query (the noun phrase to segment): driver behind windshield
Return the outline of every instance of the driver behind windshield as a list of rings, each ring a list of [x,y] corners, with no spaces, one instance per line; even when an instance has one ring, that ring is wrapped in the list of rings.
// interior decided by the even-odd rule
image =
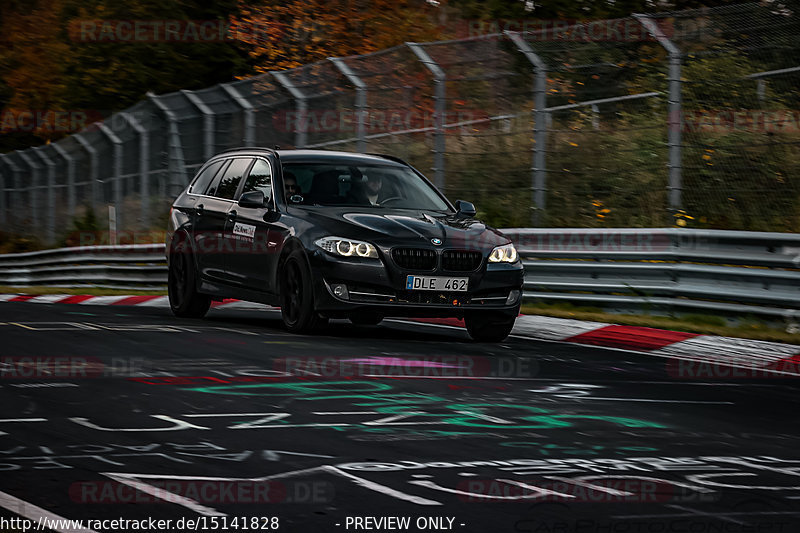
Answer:
[[[375,206],[380,205],[382,201],[389,197],[383,186],[383,173],[370,168],[363,176],[361,181],[354,181],[348,196],[348,200],[359,205],[370,205]]]

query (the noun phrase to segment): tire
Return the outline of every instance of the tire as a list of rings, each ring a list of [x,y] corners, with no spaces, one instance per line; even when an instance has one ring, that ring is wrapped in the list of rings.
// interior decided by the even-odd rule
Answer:
[[[197,278],[193,254],[185,239],[180,239],[174,246],[170,256],[170,261],[168,275],[168,291],[170,306],[174,315],[183,318],[203,318],[210,308],[211,300],[209,296],[201,294],[197,291]]]
[[[500,342],[507,338],[513,328],[517,316],[510,316],[502,314],[490,313],[476,313],[465,315],[465,321],[466,329],[474,341],[479,342]]]
[[[327,319],[320,316],[316,311],[314,307],[313,280],[303,250],[294,250],[288,257],[281,268],[280,283],[281,314],[285,326],[288,331],[294,333],[303,333],[312,331],[321,327],[327,323]]]
[[[382,315],[375,313],[370,313],[360,312],[352,314],[349,318],[352,324],[360,326],[373,326],[378,324],[383,321],[384,317]]]

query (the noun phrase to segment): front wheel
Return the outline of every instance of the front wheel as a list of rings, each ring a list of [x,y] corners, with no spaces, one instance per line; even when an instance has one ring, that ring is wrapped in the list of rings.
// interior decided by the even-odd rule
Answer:
[[[500,342],[507,338],[513,328],[517,316],[511,316],[493,313],[476,313],[465,315],[465,321],[466,329],[471,337],[477,342]]]
[[[295,333],[307,332],[324,325],[327,320],[320,316],[314,309],[314,301],[312,277],[304,255],[301,250],[295,250],[287,258],[281,270],[280,285],[281,315],[285,326],[288,331]]]
[[[174,315],[183,318],[203,318],[209,309],[211,301],[209,297],[197,292],[196,273],[193,256],[187,242],[183,239],[178,241],[171,252],[168,274],[168,296],[171,309]]]

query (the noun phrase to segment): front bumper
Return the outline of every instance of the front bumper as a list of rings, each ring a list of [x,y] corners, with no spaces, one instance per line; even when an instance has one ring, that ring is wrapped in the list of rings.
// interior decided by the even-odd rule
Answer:
[[[377,313],[383,316],[450,317],[462,318],[467,312],[488,311],[515,317],[519,311],[524,274],[521,262],[513,264],[488,264],[484,261],[480,268],[472,272],[455,272],[433,271],[419,272],[403,269],[386,259],[374,260],[339,258],[321,251],[316,251],[309,256],[314,284],[315,306],[318,311],[327,316],[335,318],[357,312]],[[412,291],[406,289],[406,276],[411,275],[467,277],[469,281],[467,292]],[[344,298],[334,295],[332,285],[343,284],[347,286],[348,296]],[[509,293],[516,291],[517,297],[509,303]]]

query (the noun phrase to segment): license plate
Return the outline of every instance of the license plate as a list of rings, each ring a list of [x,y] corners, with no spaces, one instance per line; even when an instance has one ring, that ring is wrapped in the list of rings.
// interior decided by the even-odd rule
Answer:
[[[411,290],[446,291],[460,292],[466,292],[468,287],[468,278],[429,276],[419,276],[407,275],[406,289]]]

